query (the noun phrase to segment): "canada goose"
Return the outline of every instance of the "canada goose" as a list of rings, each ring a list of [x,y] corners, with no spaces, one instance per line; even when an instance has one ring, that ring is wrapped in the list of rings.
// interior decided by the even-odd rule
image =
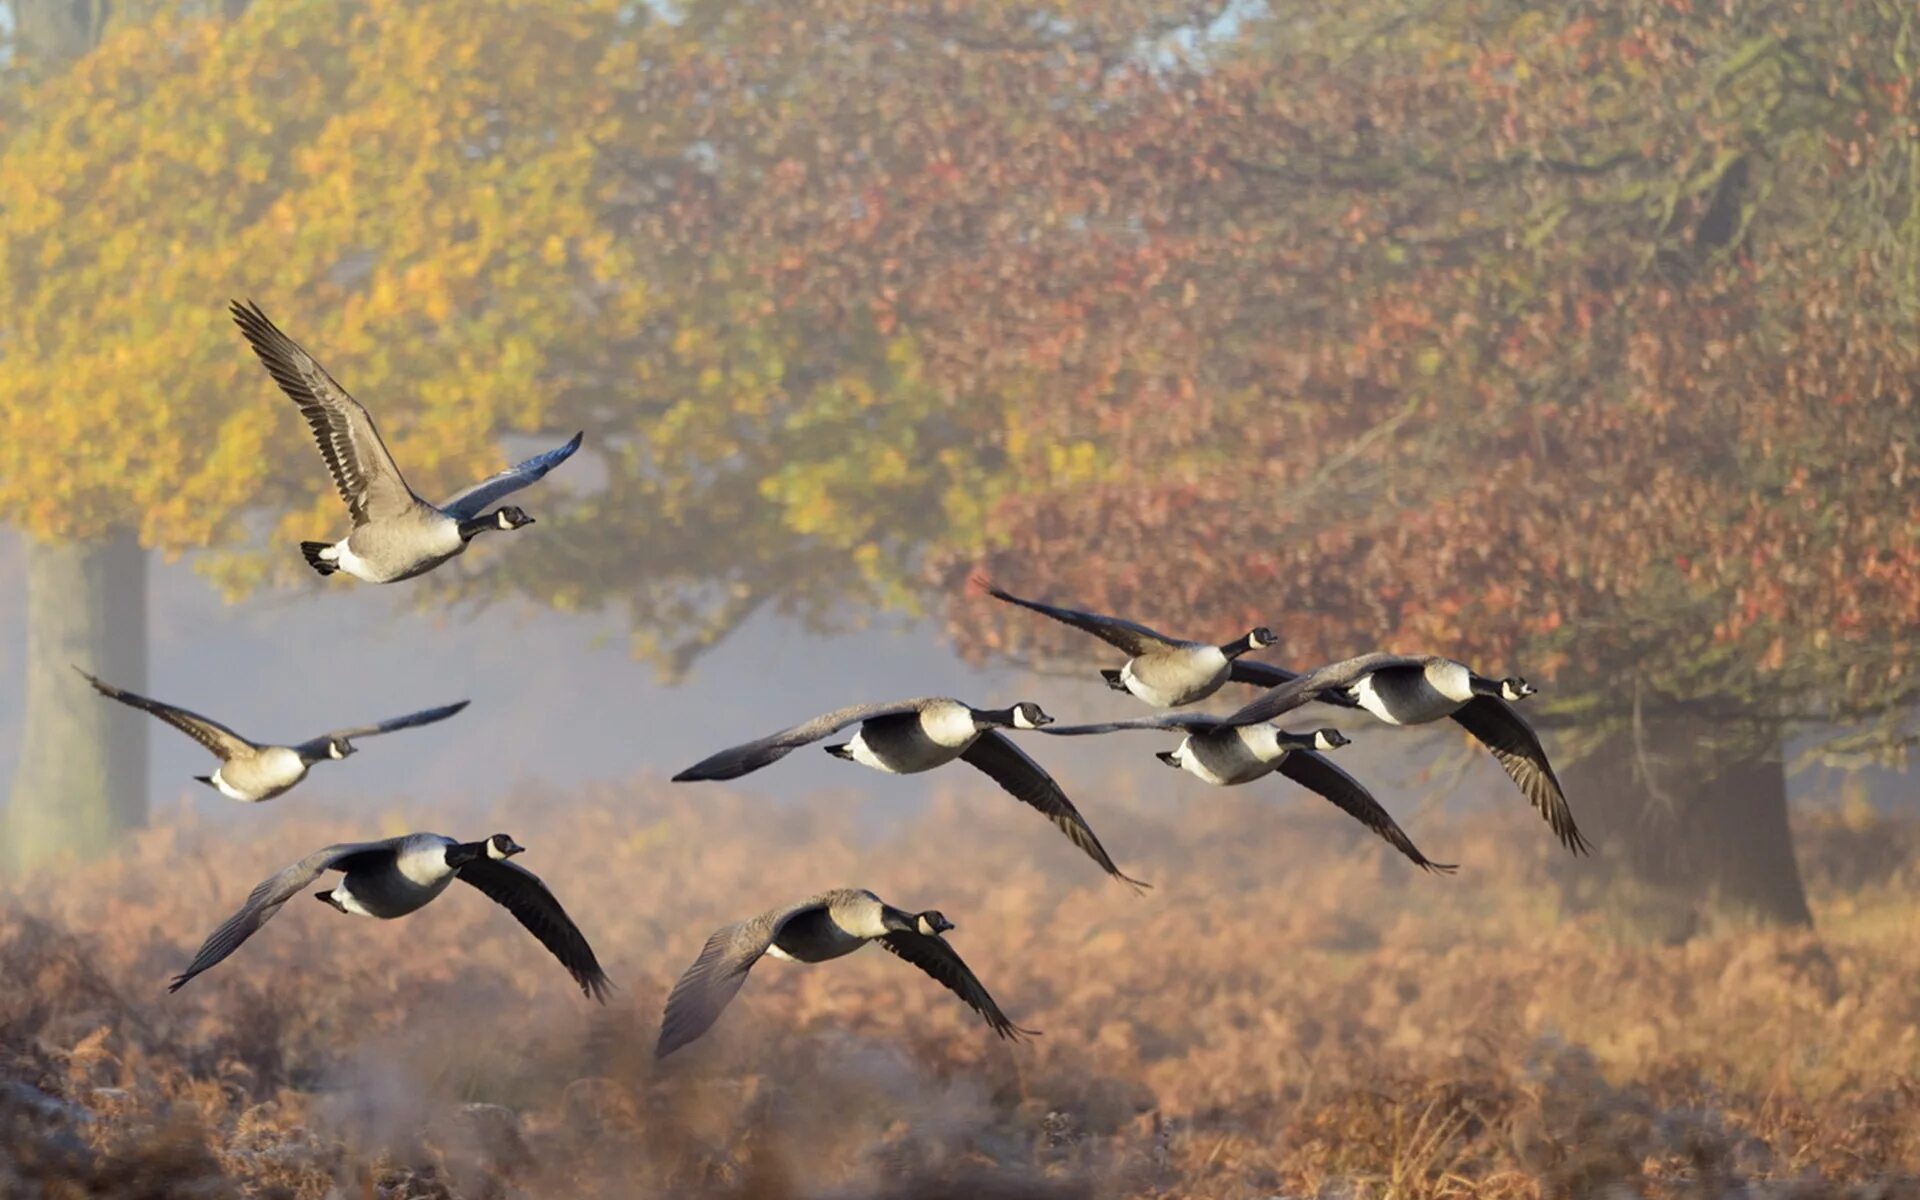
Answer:
[[[734,779],[767,766],[794,751],[858,721],[862,726],[848,742],[824,747],[829,754],[890,774],[918,774],[960,758],[982,771],[1017,799],[1039,810],[1111,876],[1138,889],[1148,886],[1121,873],[1075,806],[1042,767],[998,730],[1004,728],[1037,729],[1053,721],[1035,704],[1026,701],[1001,710],[980,710],[948,697],[919,699],[844,707],[755,741],[720,751],[673,776],[673,782]]]
[[[753,965],[764,955],[796,962],[816,963],[842,957],[873,941],[927,973],[978,1012],[998,1036],[1013,1040],[1038,1033],[1012,1024],[958,954],[940,935],[955,927],[938,911],[909,913],[886,904],[870,891],[838,888],[716,930],[669,994],[655,1056],[663,1057],[701,1036],[710,1028],[740,988]]]
[[[1404,726],[1451,718],[1483,744],[1573,854],[1588,853],[1590,846],[1581,834],[1540,739],[1511,703],[1535,694],[1536,688],[1517,676],[1496,681],[1478,674],[1460,662],[1439,656],[1410,656],[1374,653],[1323,666],[1303,675],[1261,663],[1253,674],[1271,690],[1224,719],[1222,724],[1241,725],[1267,721],[1313,700],[1367,711],[1388,724]]]
[[[436,833],[416,833],[375,841],[332,845],[307,856],[256,885],[243,906],[207,938],[186,970],[171,981],[168,991],[177,991],[191,979],[221,962],[273,917],[287,900],[329,870],[343,872],[343,880],[314,896],[341,913],[391,919],[408,915],[435,899],[456,877],[473,886],[506,909],[556,957],[587,996],[604,1003],[609,982],[587,941],[545,884],[535,874],[507,860],[525,849],[503,833],[478,842],[462,843]]]
[[[1308,734],[1290,733],[1266,722],[1236,727],[1221,724],[1219,718],[1198,714],[1162,714],[1120,721],[1048,728],[1045,732],[1058,736],[1075,736],[1133,730],[1178,730],[1187,734],[1177,748],[1155,754],[1161,761],[1215,786],[1235,786],[1253,781],[1276,771],[1331,802],[1364,824],[1422,869],[1445,874],[1454,873],[1456,865],[1433,862],[1423,854],[1363,784],[1320,753],[1350,744],[1338,729],[1324,728]]]
[[[75,667],[99,693],[147,712],[187,734],[223,761],[211,775],[194,777],[231,799],[251,803],[274,799],[302,781],[314,763],[345,758],[357,752],[352,739],[397,731],[442,721],[462,711],[470,702],[465,700],[368,725],[335,731],[292,746],[255,744],[225,726],[199,714],[115,687]]]
[[[230,312],[262,362],[304,415],[354,524],[350,535],[336,543],[301,542],[302,553],[316,572],[325,577],[340,570],[369,583],[389,583],[417,576],[462,553],[474,536],[483,531],[517,529],[535,522],[515,505],[484,512],[490,504],[537,481],[579,449],[583,434],[577,433],[567,444],[522,462],[464,490],[437,507],[414,494],[389,454],[370,415],[310,355],[278,329],[257,306],[233,301]]]
[[[1208,697],[1230,679],[1245,681],[1247,677],[1241,655],[1271,646],[1278,640],[1268,627],[1257,627],[1233,642],[1220,645],[1176,639],[1125,619],[1059,607],[1015,596],[995,586],[985,574],[977,572],[968,580],[970,589],[1031,610],[1094,635],[1132,656],[1120,668],[1101,670],[1101,674],[1113,690],[1129,693],[1153,706],[1166,708],[1183,706]]]

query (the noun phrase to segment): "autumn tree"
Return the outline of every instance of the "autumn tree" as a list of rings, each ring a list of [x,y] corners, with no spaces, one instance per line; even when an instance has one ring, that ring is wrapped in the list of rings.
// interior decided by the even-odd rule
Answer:
[[[1399,21],[1345,8],[1292,13],[1193,71],[1137,72],[1117,99],[1005,183],[1025,236],[949,262],[900,306],[937,295],[953,362],[972,344],[1000,348],[961,367],[987,388],[1048,386],[1033,419],[1053,445],[1086,447],[1092,478],[1032,477],[995,506],[980,539],[943,558],[948,580],[979,550],[1008,578],[1177,628],[1218,629],[1271,620],[1297,663],[1378,646],[1437,650],[1553,681],[1560,724],[1599,744],[1574,798],[1616,862],[1697,899],[1787,922],[1808,919],[1788,839],[1779,747],[1784,730],[1872,723],[1882,751],[1909,741],[1914,617],[1920,610],[1920,510],[1908,460],[1920,422],[1913,395],[1920,214],[1912,88],[1913,13],[1901,5],[1691,7],[1635,4],[1551,18],[1520,4],[1462,2]],[[966,642],[992,641],[1006,614],[958,608]],[[900,219],[922,229],[966,219],[949,203]]]
[[[674,671],[766,606],[811,619],[940,601],[981,557],[1009,581],[1183,629],[1274,623],[1295,663],[1377,646],[1442,650],[1550,683],[1560,738],[1594,738],[1618,775],[1574,797],[1619,860],[1782,919],[1803,918],[1774,753],[1784,730],[1904,712],[1917,581],[1908,326],[1916,296],[1910,15],[1894,3],[1716,8],[1654,0],[1548,16],[1514,0],[1256,7],[1243,4],[694,0],[676,6],[258,3],[235,22],[171,11],[109,30],[103,45],[8,106],[0,162],[0,451],[9,513],[49,546],[131,527],[148,546],[220,548],[208,564],[237,593],[271,575],[247,515],[276,516],[270,546],[338,520],[303,438],[218,318],[226,296],[251,293],[370,403],[423,488],[490,461],[498,430],[587,427],[605,480],[489,571],[421,582],[435,598],[525,589],[558,606],[625,605],[638,649]],[[965,604],[950,610],[963,646],[1027,650],[1048,633]]]
[[[996,499],[1038,477],[1092,479],[1097,458],[1083,441],[1054,441],[1033,407],[1056,381],[1044,373],[995,371],[1011,347],[1003,332],[969,323],[980,301],[941,289],[972,285],[953,272],[974,254],[999,267],[1036,215],[1021,192],[1037,159],[1057,152],[1101,104],[1100,73],[1209,26],[1223,9],[1157,0],[1065,5],[1073,24],[1051,31],[1037,10],[836,0],[795,5],[744,0],[695,0],[635,35],[633,68],[597,137],[612,229],[625,238],[654,303],[644,320],[608,335],[584,376],[618,380],[633,422],[620,442],[608,495],[591,499],[572,538],[546,542],[526,566],[577,581],[570,604],[614,600],[629,607],[638,651],[677,673],[754,613],[770,607],[817,626],[841,626],[879,608],[917,613],[928,602],[927,552],[980,537]]]
[[[929,405],[910,343],[877,335],[816,341],[826,325],[780,312],[767,278],[729,248],[738,207],[775,148],[755,143],[750,101],[711,72],[746,11],[690,6],[678,21],[632,4],[349,4],[268,0],[250,5],[128,5],[58,65],[9,59],[0,151],[0,500],[30,540],[29,731],[9,810],[9,844],[22,862],[96,849],[143,814],[143,724],[85,693],[70,662],[137,688],[144,678],[143,549],[204,550],[198,561],[233,596],[301,571],[284,547],[341,519],[297,416],[250,359],[222,313],[226,298],[251,295],[375,409],[394,452],[424,494],[442,493],[498,460],[499,431],[586,427],[605,482],[485,571],[443,571],[414,587],[434,602],[527,593],[561,608],[617,601],[633,611],[637,648],[674,670],[768,599],[819,613],[848,592],[900,596],[905,549],[938,533],[941,515],[854,527],[823,493],[850,479],[873,480],[872,496],[914,496],[958,466],[949,454],[929,472],[909,441]],[[631,558],[638,537],[649,567],[640,583],[613,577],[605,564]],[[848,444],[848,414],[884,413],[885,426]],[[806,398],[801,416],[774,421],[788,394]]]
[[[725,622],[852,561],[901,599],[949,594],[978,557],[1011,582],[1183,630],[1278,625],[1297,664],[1380,646],[1443,651],[1552,685],[1541,715],[1566,753],[1591,752],[1575,798],[1619,865],[1707,904],[1791,922],[1807,919],[1787,829],[1780,745],[1787,731],[1873,725],[1858,744],[1897,753],[1916,686],[1910,665],[1920,566],[1908,457],[1916,428],[1911,329],[1920,228],[1910,67],[1915,17],[1896,3],[1714,7],[1659,2],[1549,16],[1523,3],[1465,0],[1425,7],[1296,4],[1270,19],[1232,7],[842,3],[693,5],[687,35],[641,80],[609,147],[659,190],[687,189],[697,264],[752,283],[761,310],[734,314],[790,339],[749,376],[754,406],[683,408],[683,420],[726,434],[693,450],[738,471],[741,531],[787,553],[773,576],[745,565],[704,611]],[[963,647],[1031,645],[1059,633],[966,604],[951,610]],[[650,141],[678,73],[697,80],[709,118],[694,141]],[[854,391],[816,385],[846,361],[880,363]]]
[[[62,841],[103,840],[113,828],[139,821],[145,806],[144,777],[148,729],[135,713],[110,711],[80,701],[61,665],[62,660],[88,660],[142,688],[145,676],[145,563],[125,528],[100,526],[88,537],[54,543],[31,541],[27,553],[27,616],[35,631],[29,655],[26,686],[29,714],[23,734],[16,794],[86,798],[81,804],[24,805],[8,823],[8,839]],[[18,102],[29,81],[65,71],[92,49],[102,34],[105,16],[98,6],[62,0],[18,0],[6,8],[8,34],[0,80],[6,96],[0,112],[9,133],[21,121],[25,105]],[[0,341],[0,367],[21,352],[10,337]]]
[[[143,19],[118,21],[61,68],[18,73],[0,146],[0,509],[28,535],[29,646],[27,731],[9,810],[9,846],[23,863],[96,850],[144,814],[144,724],[87,693],[70,662],[134,688],[144,683],[144,546],[172,552],[215,546],[211,569],[235,593],[298,566],[285,547],[342,519],[299,418],[247,354],[222,312],[227,297],[253,296],[376,410],[393,450],[423,493],[442,494],[498,464],[500,431],[558,429],[590,402],[594,389],[554,387],[555,364],[603,321],[623,327],[647,301],[641,288],[608,286],[627,266],[599,218],[591,125],[607,103],[602,73],[620,68],[619,6],[554,5],[532,18],[517,4],[252,4],[237,21],[198,7],[159,6]]]
[[[63,67],[9,75],[0,152],[0,499],[32,541],[29,752],[14,783],[10,844],[23,862],[96,849],[144,811],[138,751],[107,776],[91,767],[146,732],[78,687],[71,661],[135,687],[143,676],[142,548],[188,551],[231,596],[304,575],[287,546],[341,521],[305,432],[224,319],[226,298],[252,296],[375,410],[395,454],[423,494],[442,494],[498,460],[498,432],[587,428],[600,479],[569,512],[543,512],[542,532],[475,571],[442,570],[408,588],[433,603],[527,594],[562,609],[615,602],[632,612],[636,649],[673,672],[768,602],[817,617],[846,600],[909,603],[915,551],[947,529],[953,514],[922,501],[981,469],[968,448],[994,441],[995,414],[931,429],[954,408],[925,386],[912,340],[785,307],[768,272],[760,189],[789,151],[750,91],[764,73],[805,68],[804,54],[741,65],[728,47],[751,48],[768,26],[753,6],[687,5],[674,20],[632,4],[414,4],[265,0],[251,5],[145,5],[108,23],[99,45]],[[789,73],[780,113],[807,102],[811,81]],[[83,565],[50,575],[37,564],[70,560]],[[117,580],[86,564],[119,563]]]

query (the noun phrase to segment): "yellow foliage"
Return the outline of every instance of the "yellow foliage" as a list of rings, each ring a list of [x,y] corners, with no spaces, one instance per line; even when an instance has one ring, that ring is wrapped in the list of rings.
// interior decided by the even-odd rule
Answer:
[[[262,1],[235,23],[170,14],[117,27],[96,51],[31,94],[0,147],[0,502],[14,521],[40,537],[85,537],[132,523],[148,543],[176,550],[238,539],[247,511],[261,507],[299,514],[309,537],[342,521],[299,417],[247,353],[222,310],[228,297],[253,297],[373,408],[420,491],[433,496],[500,465],[499,432],[564,424],[543,381],[571,339],[593,335],[562,302],[581,271],[619,279],[625,251],[602,227],[587,137],[592,113],[606,110],[609,82],[599,68],[620,4],[370,3],[346,18],[334,4]]]
[[[1100,452],[1093,443],[1084,441],[1069,443],[1049,442],[1046,447],[1047,463],[1051,480],[1056,486],[1071,485],[1092,482],[1099,478],[1103,470]]]
[[[175,7],[151,19],[123,14],[96,51],[27,92],[0,128],[0,502],[10,522],[41,538],[87,538],[127,525],[167,553],[217,546],[199,562],[229,596],[305,572],[287,542],[344,533],[345,518],[300,418],[248,352],[223,311],[228,298],[255,299],[370,409],[413,486],[433,500],[503,465],[503,433],[585,431],[604,472],[569,471],[577,507],[546,527],[592,512],[593,536],[649,547],[644,579],[596,563],[554,590],[552,569],[437,575],[437,589],[522,588],[547,602],[586,607],[616,596],[643,630],[635,650],[667,659],[681,646],[710,644],[757,603],[709,591],[748,562],[786,562],[796,570],[751,581],[758,600],[778,590],[807,607],[851,589],[907,609],[922,578],[915,553],[938,540],[970,539],[997,498],[1048,473],[1065,486],[1108,470],[1087,443],[1051,452],[1059,412],[1042,383],[958,396],[917,328],[844,321],[853,293],[810,304],[775,272],[806,240],[765,222],[763,155],[791,129],[810,129],[807,89],[833,85],[797,66],[790,95],[762,105],[750,31],[641,17],[623,0],[256,1],[232,22]],[[812,193],[793,198],[806,228],[822,228]]]

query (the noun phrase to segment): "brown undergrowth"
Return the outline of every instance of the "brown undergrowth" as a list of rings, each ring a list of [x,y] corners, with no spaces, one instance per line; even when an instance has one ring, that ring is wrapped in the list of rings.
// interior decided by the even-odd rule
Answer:
[[[1455,879],[1421,875],[1302,798],[1243,789],[1182,810],[1117,791],[1079,797],[1121,864],[1158,885],[1143,898],[1103,879],[1033,815],[969,785],[877,835],[832,796],[789,805],[644,780],[567,799],[533,791],[444,833],[511,832],[585,929],[620,988],[609,1008],[591,1006],[511,918],[464,888],[400,923],[365,923],[298,900],[231,960],[172,997],[163,984],[258,879],[317,845],[418,827],[401,813],[374,830],[288,803],[206,825],[170,817],[113,859],[18,884],[0,897],[0,1191],[6,1197],[1293,1197],[1901,1195],[1920,1170],[1920,909],[1913,901],[1915,827],[1869,816],[1806,818],[1799,832],[1820,925],[1817,935],[1730,929],[1680,945],[1637,944],[1600,916],[1563,912],[1550,837],[1522,814],[1402,816],[1423,846],[1464,866]],[[955,920],[951,939],[1014,1019],[1045,1034],[1023,1046],[999,1042],[954,998],[891,956],[870,952],[814,969],[764,962],[712,1034],[662,1065],[650,1056],[664,993],[716,924],[843,882]]]

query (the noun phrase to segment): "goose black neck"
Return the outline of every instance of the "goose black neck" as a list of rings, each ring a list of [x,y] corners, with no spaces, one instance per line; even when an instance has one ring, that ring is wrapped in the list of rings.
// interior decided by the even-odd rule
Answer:
[[[889,932],[915,932],[917,927],[913,916],[890,905],[883,904],[881,914],[882,927]]]
[[[464,843],[457,843],[446,848],[445,857],[448,867],[456,870],[486,856],[488,843],[483,841]]]
[[[977,723],[984,726],[1011,728],[1015,726],[1015,710],[1012,706],[1004,709],[996,710],[973,710],[973,714]]]
[[[471,541],[478,533],[499,529],[498,518],[493,513],[464,520],[459,523],[458,530],[463,542]]]
[[[1254,649],[1252,642],[1252,634],[1250,633],[1234,641],[1218,647],[1221,653],[1230,660],[1236,659]]]

